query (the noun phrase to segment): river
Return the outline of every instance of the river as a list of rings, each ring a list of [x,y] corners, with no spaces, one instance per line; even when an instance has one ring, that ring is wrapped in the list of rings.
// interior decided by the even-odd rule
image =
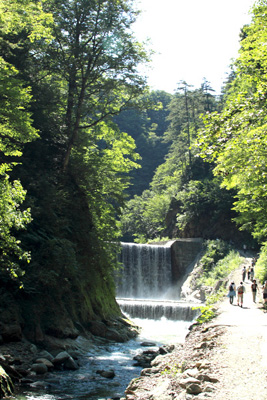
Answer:
[[[160,320],[136,319],[132,319],[136,324],[142,327],[142,331],[137,338],[126,343],[120,343],[105,345],[101,345],[94,349],[90,349],[83,359],[80,368],[76,371],[60,371],[50,374],[45,380],[46,387],[36,388],[31,387],[15,397],[18,400],[87,400],[118,399],[124,396],[124,392],[130,381],[134,378],[139,376],[142,368],[134,365],[133,357],[145,349],[141,344],[148,341],[156,344],[155,349],[164,344],[169,344],[182,343],[187,333],[191,323],[183,321],[173,321],[163,318]],[[116,375],[113,379],[109,379],[101,377],[96,370],[108,370],[113,369]]]

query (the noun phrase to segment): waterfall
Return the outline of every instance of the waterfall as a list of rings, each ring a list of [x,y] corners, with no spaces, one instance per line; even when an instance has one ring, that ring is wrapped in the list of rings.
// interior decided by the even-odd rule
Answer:
[[[123,268],[116,278],[117,296],[121,298],[148,299],[159,299],[168,297],[168,292],[172,286],[172,275],[171,254],[171,250],[170,246],[149,245],[129,243],[122,243],[122,248],[120,260],[122,264]]]
[[[154,245],[127,243],[122,243],[122,248],[119,260],[121,262],[122,268],[115,277],[117,296],[117,301],[122,311],[131,318],[151,319],[156,320],[163,318],[175,321],[192,321],[199,313],[199,309],[194,309],[194,304],[186,303],[179,300],[181,281],[185,274],[186,266],[190,264],[200,249],[193,247],[200,242],[193,240],[168,242],[166,245]]]

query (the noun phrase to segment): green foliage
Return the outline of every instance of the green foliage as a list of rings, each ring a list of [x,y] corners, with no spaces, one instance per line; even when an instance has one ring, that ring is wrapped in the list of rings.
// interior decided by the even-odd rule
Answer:
[[[24,200],[26,193],[18,179],[12,181],[9,175],[12,169],[20,160],[25,143],[30,142],[38,137],[37,131],[32,125],[31,115],[28,110],[30,106],[31,98],[30,88],[20,79],[18,70],[1,55],[0,60],[0,183],[0,242],[1,252],[0,263],[1,279],[5,281],[23,275],[22,265],[30,260],[30,253],[23,250],[17,237],[17,231],[24,229],[31,220],[29,209],[22,211],[20,207]],[[44,34],[49,35],[48,23],[51,22],[51,17],[43,12],[41,2],[23,1],[23,14],[21,10],[21,1],[0,0],[0,44],[2,51],[2,55],[8,54],[11,49],[19,48],[19,43],[9,41],[8,37],[26,31],[28,40],[32,41],[43,38]]]
[[[232,193],[220,187],[221,179],[212,177],[212,166],[205,163],[198,155],[198,148],[191,146],[196,140],[196,132],[203,124],[199,118],[202,113],[214,110],[218,106],[207,82],[205,82],[200,89],[191,91],[186,83],[183,83],[183,87],[173,96],[168,106],[169,114],[167,118],[168,126],[163,136],[163,141],[170,144],[169,150],[164,162],[157,167],[150,185],[150,190],[144,190],[141,196],[136,196],[128,202],[122,214],[121,221],[124,240],[135,240],[141,242],[145,242],[161,236],[172,235],[178,237],[187,237],[191,235],[199,235],[198,230],[209,237],[205,232],[209,230],[221,220],[228,220],[230,226],[233,215],[230,211],[233,203]],[[169,228],[169,224],[173,225],[172,233]],[[177,224],[172,223],[176,216]]]
[[[3,176],[0,180],[0,246],[1,250],[0,263],[0,271],[3,276],[7,275],[13,278],[16,278],[23,273],[19,265],[24,261],[29,262],[30,258],[29,253],[23,250],[20,246],[20,241],[14,236],[14,232],[18,230],[25,229],[27,223],[29,223],[31,219],[29,210],[21,211],[19,208],[25,197],[25,193],[19,181],[10,182],[8,176]]]
[[[232,250],[231,249],[230,253],[221,260],[218,261],[212,270],[205,274],[204,275],[200,281],[203,284],[209,286],[213,286],[216,282],[217,281],[224,278],[229,275],[230,272],[236,269],[241,265],[242,261],[242,259],[236,251]]]
[[[183,373],[186,368],[185,369],[186,364],[187,363],[183,362],[180,364],[173,364],[171,367],[167,366],[165,368],[161,373],[163,375],[172,375],[170,376],[174,377],[179,374]]]
[[[214,173],[222,178],[222,185],[227,189],[235,189],[237,193],[234,208],[239,214],[235,221],[240,225],[240,229],[250,231],[258,241],[263,241],[267,238],[266,201],[267,173],[266,168],[266,129],[267,125],[266,102],[267,74],[266,76],[267,56],[266,42],[267,32],[266,16],[267,6],[266,1],[258,1],[253,8],[252,23],[244,28],[239,56],[234,65],[235,77],[229,85],[225,98],[225,104],[221,113],[215,113],[205,116],[204,120],[205,128],[198,134],[198,144],[201,149],[202,157],[216,163]]]
[[[131,179],[131,186],[126,192],[131,196],[136,195],[140,195],[143,191],[148,189],[155,170],[160,164],[164,162],[164,158],[168,151],[169,144],[163,142],[163,137],[168,125],[166,119],[169,112],[167,107],[171,100],[172,96],[166,92],[160,91],[155,91],[140,97],[142,98],[139,100],[145,103],[142,110],[131,109],[123,111],[113,119],[122,131],[126,132],[133,137],[136,143],[136,150],[141,157],[140,163],[141,169],[135,170],[130,173]]]
[[[127,203],[120,220],[121,229],[123,234],[133,235],[136,238],[135,241],[140,243],[144,243],[159,236],[160,232],[164,229],[164,225],[165,217],[169,207],[170,199],[168,195],[164,193],[155,195],[152,191],[144,191],[141,196],[136,196]]]
[[[200,315],[197,319],[197,322],[200,324],[206,323],[207,322],[214,318],[216,315],[216,314],[212,306],[208,305],[207,306],[193,307],[194,310],[200,310],[201,314]]]
[[[205,248],[206,247],[204,256],[201,258],[200,262],[204,271],[208,273],[214,268],[217,262],[225,257],[229,252],[231,248],[229,244],[221,240],[207,240],[205,244]]]
[[[267,279],[267,243],[264,243],[260,251],[260,254],[255,266],[255,277],[262,283],[264,283]]]
[[[217,179],[206,179],[201,181],[193,180],[193,179],[183,186],[182,190],[178,192],[175,198],[178,202],[180,206],[180,211],[177,217],[177,225],[180,230],[184,230],[188,225],[204,219],[209,219],[209,224],[215,224],[218,219],[222,214],[224,217],[227,215],[232,204],[232,199],[231,194],[227,193],[227,191],[220,188],[220,181]]]
[[[226,243],[222,241],[208,241],[206,254],[201,258],[200,263],[202,265],[203,271],[202,276],[198,280],[198,284],[206,286],[214,287],[217,281],[223,279],[228,276],[230,272],[238,268],[241,264],[244,258],[240,257],[238,252],[231,250],[231,247]]]

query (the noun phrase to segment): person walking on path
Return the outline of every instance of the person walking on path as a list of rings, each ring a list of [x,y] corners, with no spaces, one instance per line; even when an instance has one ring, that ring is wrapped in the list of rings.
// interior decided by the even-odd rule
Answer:
[[[253,264],[250,269],[250,278],[252,282],[254,279],[254,271]]]
[[[230,304],[233,304],[234,297],[236,296],[236,290],[235,283],[233,282],[231,282],[229,286],[229,288],[228,295],[227,295],[229,298]]]
[[[246,267],[244,266],[242,270],[242,281],[245,281],[246,275]]]
[[[251,285],[252,294],[253,302],[256,303],[257,285],[258,286],[255,279],[254,279]]]
[[[263,295],[264,307],[266,307],[267,303],[267,282],[266,280],[263,286]]]
[[[237,298],[237,303],[238,307],[240,302],[241,307],[243,307],[243,298],[245,291],[245,286],[244,286],[242,281],[241,281],[239,286],[237,288],[238,297]]]

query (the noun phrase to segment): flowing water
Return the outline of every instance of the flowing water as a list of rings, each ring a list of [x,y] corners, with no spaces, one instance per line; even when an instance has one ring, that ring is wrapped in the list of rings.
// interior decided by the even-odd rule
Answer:
[[[141,352],[145,349],[141,344],[146,341],[153,342],[156,346],[151,348],[157,350],[158,346],[165,344],[182,343],[191,323],[183,321],[171,321],[164,317],[160,320],[154,320],[135,318],[131,320],[142,327],[142,331],[138,338],[125,343],[121,343],[109,345],[102,345],[87,354],[79,370],[75,371],[65,371],[53,373],[46,381],[46,387],[39,389],[30,388],[15,398],[19,400],[61,400],[65,399],[74,400],[98,400],[123,397],[126,388],[132,379],[139,376],[142,368],[134,365],[133,357]],[[102,378],[96,371],[100,369],[106,370],[113,369],[116,376],[112,379]]]
[[[197,315],[198,311],[192,309],[192,305],[180,301],[177,297],[178,290],[169,290],[176,286],[172,275],[171,254],[169,246],[154,246],[123,243],[122,248],[121,261],[124,267],[117,279],[117,300],[122,310],[134,323],[142,328],[140,335],[135,339],[126,343],[106,344],[102,343],[94,348],[89,350],[82,360],[80,368],[76,371],[65,371],[53,373],[45,380],[45,387],[32,387],[15,398],[19,400],[87,400],[118,399],[124,396],[124,391],[132,379],[139,376],[142,368],[135,365],[134,356],[143,352],[142,342],[150,342],[154,343],[153,349],[157,350],[160,345],[182,343],[192,322]],[[101,377],[97,371],[113,369],[115,373],[115,378],[111,379]]]

